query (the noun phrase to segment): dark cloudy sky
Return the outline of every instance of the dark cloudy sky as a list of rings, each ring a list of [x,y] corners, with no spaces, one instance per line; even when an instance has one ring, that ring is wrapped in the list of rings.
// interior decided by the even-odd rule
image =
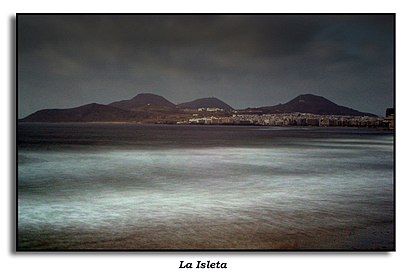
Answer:
[[[390,15],[170,15],[99,15],[70,15],[19,15],[17,20],[18,54],[18,104],[19,118],[41,109],[73,107],[93,102],[104,104],[119,100],[133,98],[137,93],[149,92],[161,95],[175,103],[185,102],[202,97],[215,96],[236,108],[264,106],[286,102],[300,94],[310,93],[323,96],[339,104],[363,111],[383,115],[386,108],[393,106],[393,59],[394,17]]]

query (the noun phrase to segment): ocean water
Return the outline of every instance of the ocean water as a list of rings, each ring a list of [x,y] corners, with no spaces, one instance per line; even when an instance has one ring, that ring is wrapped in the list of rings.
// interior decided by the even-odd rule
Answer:
[[[391,250],[394,246],[394,185],[393,132],[342,128],[307,128],[236,126],[196,126],[112,124],[44,124],[22,123],[18,125],[18,222],[17,226],[18,248],[22,250],[147,249],[337,249]]]

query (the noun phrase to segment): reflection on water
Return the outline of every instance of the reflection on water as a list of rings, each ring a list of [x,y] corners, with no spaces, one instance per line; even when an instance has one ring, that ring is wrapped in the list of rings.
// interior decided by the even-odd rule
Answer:
[[[351,129],[288,129],[257,127],[141,126],[137,125],[68,124],[19,124],[18,163],[18,244],[20,249],[149,249],[166,248],[193,249],[234,248],[257,249],[393,249],[393,135],[386,132]]]

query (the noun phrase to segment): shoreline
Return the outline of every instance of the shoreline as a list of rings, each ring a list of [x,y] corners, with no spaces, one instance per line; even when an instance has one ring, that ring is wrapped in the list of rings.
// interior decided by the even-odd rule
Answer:
[[[380,127],[368,127],[346,126],[311,126],[289,125],[282,126],[274,125],[246,124],[190,124],[186,123],[182,124],[170,123],[149,123],[127,122],[35,122],[17,121],[17,125],[33,124],[38,125],[52,125],[50,124],[59,125],[57,124],[66,125],[83,125],[88,124],[104,125],[108,124],[113,125],[128,125],[151,126],[166,126],[185,127],[189,126],[198,127],[265,127],[288,128],[293,128],[297,129],[299,128],[304,129],[308,128],[327,129],[357,129],[381,131],[389,131],[395,134],[395,129],[392,129]]]

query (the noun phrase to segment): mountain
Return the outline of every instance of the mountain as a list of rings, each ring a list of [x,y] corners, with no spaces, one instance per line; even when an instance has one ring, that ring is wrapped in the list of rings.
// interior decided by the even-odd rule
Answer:
[[[121,122],[132,121],[147,116],[143,113],[138,113],[124,110],[110,106],[93,103],[82,106],[74,108],[66,109],[46,109],[38,111],[20,120],[20,121],[25,122]]]
[[[25,122],[128,122],[151,123],[176,123],[182,121],[186,121],[192,116],[192,112],[188,112],[181,109],[182,108],[196,109],[201,108],[221,108],[228,112],[234,109],[224,102],[216,98],[204,98],[181,104],[177,106],[164,98],[155,94],[143,93],[131,99],[112,103],[108,105],[104,105],[93,103],[74,108],[66,109],[46,109],[38,111],[18,121]],[[296,112],[329,115],[370,116],[375,116],[373,114],[362,112],[346,107],[337,105],[323,97],[309,94],[299,96],[284,104],[242,110],[246,114],[292,113]]]
[[[338,115],[361,116],[377,116],[371,113],[361,112],[348,107],[340,106],[334,103],[323,97],[310,94],[304,94],[297,97],[286,103],[273,106],[256,108],[264,113],[293,113],[291,112],[309,113],[323,115]]]
[[[109,104],[109,106],[119,108],[124,110],[137,111],[143,110],[145,108],[160,109],[164,109],[166,110],[171,109],[175,109],[175,104],[174,104],[163,97],[155,94],[149,93],[142,93],[129,100],[125,100],[114,102]]]
[[[210,98],[205,98],[197,99],[193,101],[179,104],[178,107],[181,108],[197,109],[200,108],[220,108],[226,110],[224,111],[229,111],[233,110],[233,108],[224,102],[214,97],[208,97]]]

